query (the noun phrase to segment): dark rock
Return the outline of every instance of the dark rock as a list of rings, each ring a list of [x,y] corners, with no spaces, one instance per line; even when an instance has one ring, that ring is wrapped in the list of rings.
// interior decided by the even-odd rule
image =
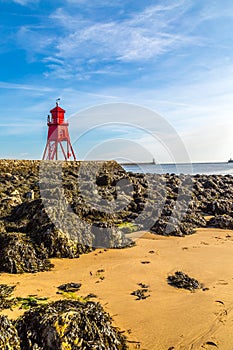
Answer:
[[[93,293],[89,293],[86,297],[86,299],[93,298],[97,298],[97,295]]]
[[[102,174],[104,175],[101,175],[96,178],[96,182],[97,186],[107,186],[109,183],[109,178],[107,174]]]
[[[58,286],[57,288],[62,291],[67,292],[74,292],[79,290],[81,286],[81,283],[77,283],[71,282],[72,283],[68,283]]]

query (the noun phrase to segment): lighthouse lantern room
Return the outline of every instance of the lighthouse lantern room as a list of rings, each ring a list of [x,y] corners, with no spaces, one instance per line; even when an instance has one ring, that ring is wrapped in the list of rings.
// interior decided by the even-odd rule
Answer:
[[[68,128],[69,124],[64,118],[65,110],[60,107],[57,99],[56,103],[56,107],[50,111],[51,115],[48,115],[47,123],[48,127],[48,134],[46,146],[43,155],[43,160],[58,160],[60,152],[66,161],[70,159],[77,160],[72,146],[70,140]]]

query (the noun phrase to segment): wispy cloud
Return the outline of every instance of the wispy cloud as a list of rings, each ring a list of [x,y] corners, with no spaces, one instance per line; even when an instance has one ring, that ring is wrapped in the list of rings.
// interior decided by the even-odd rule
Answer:
[[[42,55],[47,55],[49,52],[49,50],[56,40],[56,35],[54,34],[49,34],[47,35],[46,31],[42,31],[28,27],[29,26],[22,26],[18,31],[16,37],[19,45],[27,51],[28,57],[32,57],[39,54]]]
[[[144,64],[157,61],[155,60],[162,55],[175,50],[181,47],[198,46],[201,42],[201,38],[190,33],[182,27],[179,31],[177,24],[182,21],[182,19],[189,8],[189,1],[177,0],[172,4],[166,4],[147,7],[140,11],[131,12],[126,16],[114,19],[114,15],[108,20],[98,20],[97,22],[95,17],[88,18],[82,15],[81,12],[73,11],[68,8],[58,8],[55,12],[51,14],[49,20],[51,26],[55,26],[59,29],[57,35],[50,33],[49,29],[44,31],[40,31],[24,26],[18,32],[18,40],[20,45],[25,48],[30,56],[37,55],[43,55],[43,61],[47,66],[47,75],[51,72],[64,79],[70,78],[72,75],[81,80],[88,80],[94,74],[103,74],[110,75],[116,73],[116,68],[118,64]],[[101,69],[98,67],[101,63]]]
[[[52,89],[48,87],[39,86],[24,84],[17,84],[13,83],[5,82],[0,81],[0,89],[8,89],[25,90],[36,91],[47,92],[52,91]]]
[[[58,50],[57,57],[75,58],[86,57],[84,58],[100,57],[105,60],[115,59],[121,61],[128,62],[154,59],[159,55],[165,52],[172,50],[181,45],[193,44],[198,45],[201,39],[190,35],[186,35],[175,28],[175,22],[182,17],[187,9],[183,1],[179,1],[170,6],[152,6],[139,13],[135,13],[127,19],[115,21],[87,23],[79,22],[79,15],[76,19],[74,15],[67,14],[63,9],[58,9],[52,16],[52,18],[59,20],[62,25],[71,32],[66,37],[60,38],[57,46]]]

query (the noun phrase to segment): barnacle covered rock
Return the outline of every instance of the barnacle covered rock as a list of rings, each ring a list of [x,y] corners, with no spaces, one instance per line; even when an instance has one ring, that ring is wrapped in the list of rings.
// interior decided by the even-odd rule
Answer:
[[[48,305],[33,308],[28,311],[16,321],[16,326],[21,342],[21,349],[24,350],[83,350],[81,349],[123,350],[128,349],[125,338],[118,329],[112,326],[110,316],[103,309],[99,303],[91,302],[82,303],[78,301],[64,300],[46,304]]]

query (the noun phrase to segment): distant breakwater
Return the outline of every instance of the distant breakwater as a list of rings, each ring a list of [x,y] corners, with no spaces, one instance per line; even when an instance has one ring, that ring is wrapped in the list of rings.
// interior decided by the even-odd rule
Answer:
[[[152,161],[153,162],[131,162],[127,163],[127,162],[125,163],[121,163],[123,162],[117,163],[120,164],[122,166],[141,166],[153,164],[157,164],[156,163]]]

